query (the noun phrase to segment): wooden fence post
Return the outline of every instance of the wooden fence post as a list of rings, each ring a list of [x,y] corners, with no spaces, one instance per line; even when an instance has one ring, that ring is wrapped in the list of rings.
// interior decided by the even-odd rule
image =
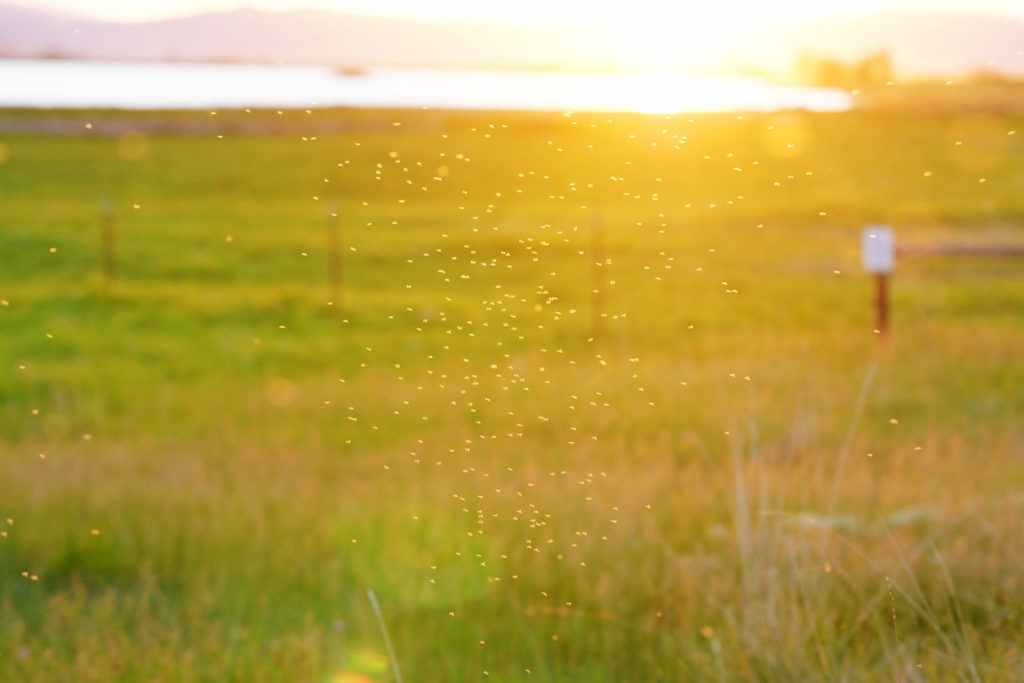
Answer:
[[[340,310],[342,305],[342,259],[339,208],[337,204],[333,202],[327,205],[326,228],[326,258],[329,297],[329,302],[335,309]]]
[[[100,204],[100,236],[102,284],[104,294],[108,294],[112,288],[117,276],[115,205],[110,199],[103,199]]]
[[[606,265],[605,248],[604,222],[602,213],[597,209],[592,216],[590,257],[592,262],[591,267],[591,298],[592,336],[595,341],[602,339],[604,335],[606,284],[605,269]]]

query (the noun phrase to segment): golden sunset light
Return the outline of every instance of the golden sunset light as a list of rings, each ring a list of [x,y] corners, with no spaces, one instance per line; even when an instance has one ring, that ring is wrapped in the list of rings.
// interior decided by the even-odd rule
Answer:
[[[1018,0],[861,0],[691,3],[422,0],[0,0],[0,681],[446,683],[1019,681],[1024,670],[1024,9]]]

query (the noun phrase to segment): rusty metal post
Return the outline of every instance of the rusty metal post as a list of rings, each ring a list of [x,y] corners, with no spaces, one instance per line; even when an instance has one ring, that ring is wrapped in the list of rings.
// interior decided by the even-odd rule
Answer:
[[[889,275],[886,273],[876,273],[875,279],[876,285],[876,329],[879,334],[884,336],[888,334],[889,324]]]
[[[882,336],[886,336],[889,329],[889,278],[895,263],[895,237],[891,228],[883,225],[867,225],[862,233],[862,261],[864,269],[875,276],[875,300],[876,316],[875,331]]]

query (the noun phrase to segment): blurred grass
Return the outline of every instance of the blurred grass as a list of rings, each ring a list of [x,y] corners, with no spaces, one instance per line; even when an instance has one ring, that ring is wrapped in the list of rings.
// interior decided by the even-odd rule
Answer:
[[[900,263],[894,279],[894,335],[884,344],[872,334],[871,283],[859,269],[859,233],[865,221],[891,222],[901,242],[1020,242],[1024,187],[1020,118],[877,113],[661,116],[332,111],[183,113],[51,112],[69,135],[8,134],[0,167],[0,518],[8,520],[0,544],[0,678],[27,680],[389,680],[389,666],[364,590],[375,589],[408,680],[709,680],[1016,680],[1022,675],[1021,607],[1024,285],[1019,262],[940,259]],[[606,225],[607,318],[601,339],[590,339],[594,212]],[[325,266],[326,207],[337,202],[345,251],[343,301],[328,306]],[[119,279],[105,295],[99,270],[99,203],[116,201]],[[149,130],[126,138],[82,130]]]

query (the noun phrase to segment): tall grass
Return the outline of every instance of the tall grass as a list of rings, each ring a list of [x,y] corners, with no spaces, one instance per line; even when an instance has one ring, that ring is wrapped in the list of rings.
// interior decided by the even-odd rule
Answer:
[[[0,677],[13,680],[394,680],[399,667],[405,680],[1014,680],[1022,677],[1022,459],[1021,273],[1012,261],[901,263],[894,279],[894,335],[883,344],[871,332],[870,284],[858,271],[857,237],[863,220],[889,220],[902,241],[1017,241],[1022,177],[1016,136],[1009,139],[984,173],[948,141],[950,117],[865,115],[623,118],[396,112],[251,114],[282,128],[279,136],[154,135],[145,161],[125,161],[110,138],[13,136],[0,175],[0,402],[0,623]],[[323,200],[341,196],[346,283],[344,308],[327,306]],[[97,255],[98,197],[118,198],[119,280],[103,297]],[[596,206],[606,217],[607,292],[604,334],[593,339],[590,223]],[[349,132],[308,135],[317,126],[349,121]],[[52,115],[100,121],[108,113]],[[402,122],[385,133],[371,122]]]

